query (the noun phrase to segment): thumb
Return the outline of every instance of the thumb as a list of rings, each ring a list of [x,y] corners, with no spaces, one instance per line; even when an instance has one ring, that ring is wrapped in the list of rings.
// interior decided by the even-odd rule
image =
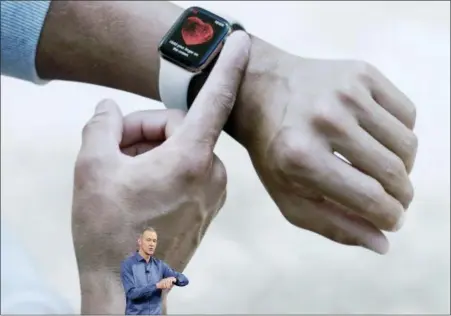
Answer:
[[[202,143],[214,147],[221,132],[228,119],[234,105],[240,83],[248,63],[251,43],[249,36],[244,31],[236,31],[228,38],[216,64],[203,87],[196,98],[186,116],[182,125],[177,130],[174,136],[178,138],[183,138],[183,143],[190,142]]]
[[[83,129],[82,136],[82,146],[81,151],[93,154],[103,155],[119,151],[119,145],[122,139],[123,119],[122,113],[116,103],[111,100],[102,100],[96,107],[94,116],[90,119]]]

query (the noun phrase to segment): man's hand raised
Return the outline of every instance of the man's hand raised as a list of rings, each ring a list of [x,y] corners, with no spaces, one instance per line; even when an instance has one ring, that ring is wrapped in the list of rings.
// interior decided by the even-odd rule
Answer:
[[[247,65],[250,46],[250,38],[244,32],[235,32],[228,40],[208,80],[194,102],[188,114],[177,111],[147,111],[132,113],[124,118],[114,101],[103,101],[97,106],[95,115],[83,129],[82,146],[76,163],[73,208],[73,235],[82,288],[82,313],[122,313],[122,307],[111,307],[108,302],[98,307],[97,302],[105,297],[105,293],[96,293],[92,288],[103,288],[97,283],[118,277],[94,279],[92,273],[116,273],[118,264],[135,246],[136,237],[144,226],[152,226],[163,233],[159,241],[159,257],[181,272],[192,256],[212,219],[224,203],[226,195],[226,171],[221,161],[213,154],[213,149],[233,107],[242,76]],[[109,282],[104,288],[114,291]],[[117,292],[122,288],[118,281]]]
[[[156,285],[157,288],[160,289],[171,289],[176,281],[177,280],[173,277],[170,277],[163,279],[159,281]]]

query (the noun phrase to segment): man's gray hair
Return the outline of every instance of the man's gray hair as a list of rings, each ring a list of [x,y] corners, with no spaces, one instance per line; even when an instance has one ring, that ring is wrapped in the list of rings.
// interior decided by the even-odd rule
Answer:
[[[145,231],[153,232],[157,233],[155,229],[153,227],[149,226],[148,226],[142,231],[141,235],[143,235]]]

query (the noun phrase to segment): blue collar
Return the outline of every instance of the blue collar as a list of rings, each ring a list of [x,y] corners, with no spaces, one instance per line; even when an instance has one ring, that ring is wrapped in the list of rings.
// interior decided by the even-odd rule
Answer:
[[[139,251],[136,251],[134,256],[136,261],[140,262],[141,261],[146,262],[146,261],[139,253]],[[151,258],[150,256],[149,263],[153,260],[153,255]]]

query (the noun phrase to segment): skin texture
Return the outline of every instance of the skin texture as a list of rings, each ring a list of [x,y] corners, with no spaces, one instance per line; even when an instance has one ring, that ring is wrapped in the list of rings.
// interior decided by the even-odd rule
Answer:
[[[97,107],[94,115],[83,129],[82,144],[75,167],[72,226],[74,243],[81,284],[83,314],[114,314],[123,313],[125,306],[123,290],[119,272],[119,263],[135,248],[136,236],[140,234],[142,227],[150,226],[164,233],[158,242],[163,251],[154,253],[176,270],[183,270],[197,248],[210,223],[225,201],[227,180],[224,165],[212,151],[232,108],[241,77],[247,64],[250,44],[249,36],[242,32],[236,32],[231,36],[218,61],[217,66],[186,116],[183,112],[172,110],[139,112],[123,117],[118,106],[111,100],[102,101]],[[169,290],[167,279],[161,286]]]
[[[249,62],[225,130],[248,150],[257,174],[284,217],[295,226],[309,230],[341,244],[365,247],[379,253],[387,253],[389,244],[382,231],[395,231],[401,227],[405,212],[413,198],[413,187],[408,176],[414,164],[418,142],[413,130],[416,118],[415,108],[411,101],[374,67],[363,61],[306,59],[286,53],[252,35]],[[157,52],[158,42],[183,10],[172,3],[155,1],[123,2],[116,1],[78,2],[54,1],[45,24],[37,54],[37,71],[42,78],[86,82],[116,88],[159,100],[158,87],[159,58]],[[145,193],[133,184],[108,186],[108,196],[128,194],[126,198],[112,202],[80,195],[77,188],[82,184],[84,195],[97,196],[106,191],[89,182],[94,179],[101,183],[111,176],[111,170],[122,170],[115,165],[99,163],[99,168],[87,168],[81,158],[76,173],[80,174],[74,197],[74,214],[83,214],[74,216],[74,238],[80,270],[84,312],[93,312],[84,292],[100,299],[104,293],[93,288],[109,274],[114,279],[117,275],[115,263],[129,250],[138,224],[148,220],[159,230],[165,231],[165,240],[160,241],[160,257],[181,272],[198,244],[212,213],[197,211],[206,205],[214,208],[211,203],[187,200],[183,205],[183,216],[172,210],[180,206],[172,205],[175,184],[158,186],[152,181],[154,191]],[[173,165],[167,165],[179,148],[171,147],[173,151],[161,160],[156,175],[166,178]],[[134,153],[152,148],[151,142],[124,149]],[[133,119],[143,122],[149,113],[141,112],[133,115]],[[154,200],[144,198],[158,193],[163,204],[155,205]],[[115,243],[109,243],[103,236],[110,236],[119,229],[121,233],[114,236]],[[191,170],[189,158],[176,162]],[[159,217],[155,209],[166,208],[165,216]],[[189,152],[202,156],[206,154],[189,147]],[[112,211],[122,215],[114,216],[97,216]],[[194,189],[186,189],[181,196],[189,196]],[[201,122],[201,113],[194,113],[189,112]],[[188,239],[195,241],[186,246],[181,242]],[[120,175],[126,179],[130,177],[127,170]],[[123,297],[112,290],[110,297]],[[333,153],[338,153],[350,162],[345,162]],[[84,274],[89,275],[91,282],[85,282]],[[183,230],[192,225],[197,228],[190,231]],[[91,246],[97,238],[96,248]]]

